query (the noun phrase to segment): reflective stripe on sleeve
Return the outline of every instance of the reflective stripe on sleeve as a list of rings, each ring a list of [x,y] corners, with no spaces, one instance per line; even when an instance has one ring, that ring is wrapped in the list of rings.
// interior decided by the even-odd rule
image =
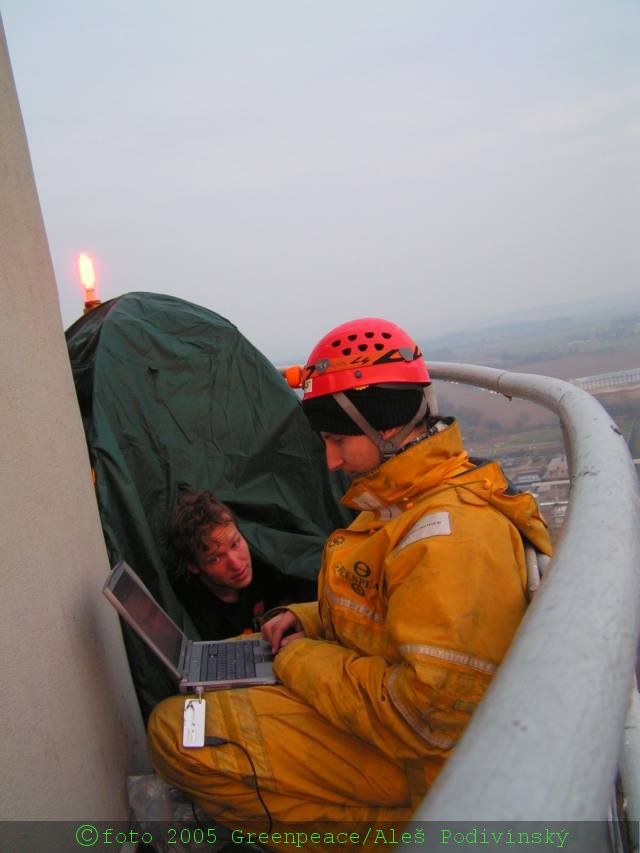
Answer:
[[[416,644],[403,644],[398,647],[399,652],[403,655],[414,654],[420,654],[469,667],[478,671],[493,675],[497,670],[497,666],[491,662],[477,657],[454,650],[430,645]]]

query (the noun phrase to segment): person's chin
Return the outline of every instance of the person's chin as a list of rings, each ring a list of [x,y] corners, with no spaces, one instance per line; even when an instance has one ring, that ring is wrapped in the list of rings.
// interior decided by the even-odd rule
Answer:
[[[233,586],[238,589],[243,589],[247,587],[251,584],[253,578],[251,570],[244,575],[244,573]]]
[[[352,471],[345,472],[347,476],[350,481],[354,481],[360,477],[368,475],[372,471],[376,468],[370,468],[372,469]]]

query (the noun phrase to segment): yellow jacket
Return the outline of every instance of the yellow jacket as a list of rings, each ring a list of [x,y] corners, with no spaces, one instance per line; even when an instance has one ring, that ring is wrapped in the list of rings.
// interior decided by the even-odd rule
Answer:
[[[206,731],[224,745],[195,750],[182,746],[184,696],[167,699],[154,709],[148,724],[153,766],[167,779],[190,795],[216,820],[233,828],[244,820],[263,827],[265,801],[276,827],[287,829],[297,822],[316,827],[324,821],[339,827],[407,821],[445,761],[504,655],[526,607],[523,534],[544,553],[550,553],[550,541],[531,494],[508,495],[505,478],[494,462],[476,468],[468,460],[455,422],[355,481],[343,500],[363,511],[348,529],[335,531],[326,543],[319,583],[319,603],[290,606],[304,624],[306,636],[282,648],[274,664],[282,685],[206,693]],[[256,785],[248,769],[248,760],[238,743],[250,753]]]
[[[342,502],[362,511],[348,529],[334,531],[326,543],[318,587],[319,603],[290,606],[304,626],[306,637],[285,647],[276,658],[276,671],[280,681],[335,727],[371,743],[389,757],[425,771],[418,788],[430,784],[459,737],[506,652],[526,608],[526,573],[523,536],[545,554],[551,554],[550,539],[533,497],[529,493],[508,494],[508,484],[499,466],[492,462],[475,468],[464,449],[456,421],[447,428],[415,445],[353,482]]]

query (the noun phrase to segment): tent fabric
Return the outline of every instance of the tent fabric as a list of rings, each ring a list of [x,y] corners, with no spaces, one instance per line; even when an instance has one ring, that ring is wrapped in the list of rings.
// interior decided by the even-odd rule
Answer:
[[[107,302],[75,322],[65,333],[94,476],[98,506],[111,565],[126,559],[170,615],[192,639],[202,639],[174,593],[169,577],[170,564],[165,535],[167,520],[177,498],[179,483],[209,489],[234,510],[254,557],[291,579],[291,588],[312,592],[324,541],[330,530],[347,525],[353,516],[337,503],[344,484],[326,471],[322,442],[310,429],[297,397],[270,362],[228,321],[212,311],[170,296],[136,291]],[[133,678],[145,717],[156,703],[176,690],[165,669],[125,625],[125,641]]]

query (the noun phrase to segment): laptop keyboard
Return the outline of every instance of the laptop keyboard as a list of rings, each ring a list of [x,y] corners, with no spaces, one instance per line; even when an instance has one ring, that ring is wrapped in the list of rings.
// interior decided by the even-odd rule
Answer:
[[[206,681],[228,680],[255,677],[256,673],[255,658],[255,648],[260,642],[246,641],[220,642],[211,646],[201,662],[202,669],[201,680]]]

